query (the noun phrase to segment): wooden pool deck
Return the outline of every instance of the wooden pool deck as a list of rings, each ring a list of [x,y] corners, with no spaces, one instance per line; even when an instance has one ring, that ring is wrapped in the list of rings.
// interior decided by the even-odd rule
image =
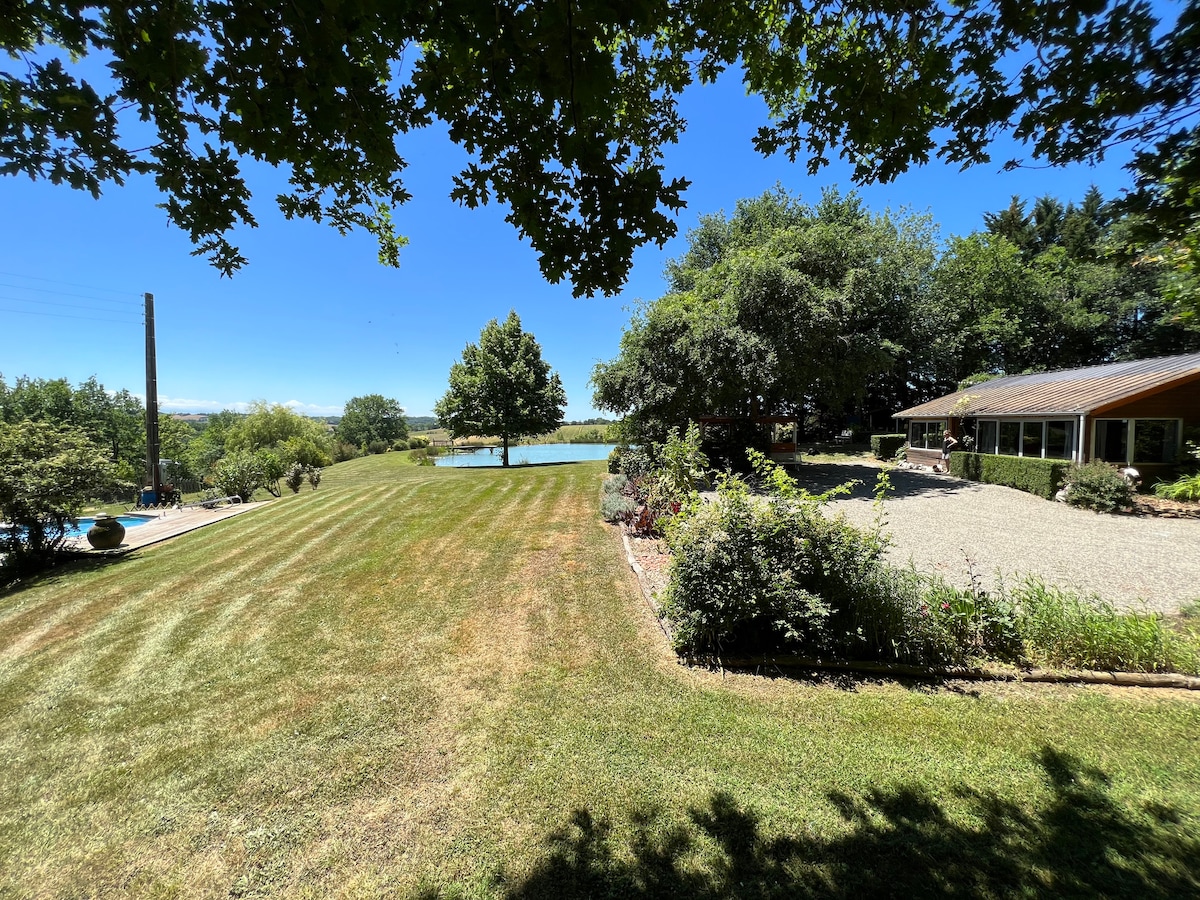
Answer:
[[[124,540],[118,547],[107,550],[92,549],[84,536],[67,540],[65,548],[93,555],[119,555],[152,545],[206,526],[262,507],[271,501],[259,501],[213,509],[194,508],[182,509],[171,509],[130,514],[153,516],[152,520],[145,524],[127,528]]]

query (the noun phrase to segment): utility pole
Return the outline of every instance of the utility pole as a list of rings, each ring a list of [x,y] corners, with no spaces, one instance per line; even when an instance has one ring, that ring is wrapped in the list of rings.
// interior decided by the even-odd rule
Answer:
[[[161,481],[159,468],[160,458],[160,446],[157,391],[154,298],[151,293],[145,293],[146,375],[146,415],[147,463],[150,475],[149,484],[153,492],[153,504],[160,503]]]

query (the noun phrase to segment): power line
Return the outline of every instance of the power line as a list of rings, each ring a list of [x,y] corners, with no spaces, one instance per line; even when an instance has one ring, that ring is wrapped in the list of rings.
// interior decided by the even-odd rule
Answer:
[[[48,283],[108,293],[115,293],[133,296],[141,296],[140,292],[135,292],[127,290],[118,290],[65,282],[37,276],[31,276],[17,273],[5,272],[0,272],[0,276],[40,281]]]
[[[138,302],[128,300],[114,299],[93,297],[54,290],[0,282],[0,287],[5,287],[12,288],[23,291],[29,291],[92,300],[96,302],[136,305],[142,305]]]
[[[0,300],[5,300],[11,302],[20,302],[36,304],[44,306],[51,306],[92,311],[115,315],[125,315],[124,311],[120,310],[101,309],[77,304],[60,303],[52,301],[40,300],[33,300],[22,298],[4,296],[0,296]],[[0,286],[6,286],[1,283]]]
[[[142,323],[130,320],[112,319],[106,318],[88,317],[57,313],[36,312],[28,310],[12,309],[0,307],[0,312],[58,318],[102,322],[107,322],[131,326],[135,326]],[[3,301],[11,298],[0,297]]]

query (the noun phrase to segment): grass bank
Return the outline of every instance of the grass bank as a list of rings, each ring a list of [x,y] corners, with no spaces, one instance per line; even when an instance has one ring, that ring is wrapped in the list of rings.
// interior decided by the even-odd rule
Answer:
[[[865,681],[818,684],[683,669],[666,648],[623,561],[617,537],[595,514],[603,463],[476,470],[404,466],[401,454],[384,454],[334,466],[319,487],[99,568],[62,570],[0,598],[0,757],[6,761],[0,804],[0,895],[232,895],[481,897],[831,897],[885,892],[902,895],[1179,897],[1200,890],[1199,704],[1180,696],[1058,688],[941,689]]]

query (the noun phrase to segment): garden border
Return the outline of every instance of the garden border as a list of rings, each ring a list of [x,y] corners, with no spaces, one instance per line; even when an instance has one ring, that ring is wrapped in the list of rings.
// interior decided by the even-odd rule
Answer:
[[[1067,671],[1040,669],[1008,670],[992,670],[980,668],[929,668],[911,665],[862,661],[838,661],[796,656],[756,656],[727,658],[706,655],[682,656],[676,656],[684,665],[714,667],[721,669],[759,669],[767,667],[783,670],[823,670],[931,680],[966,680],[1066,684],[1105,685],[1122,687],[1165,688],[1200,691],[1200,678],[1181,674],[1083,670]],[[648,589],[646,572],[636,559],[624,524],[618,525],[628,565],[636,575],[643,598],[668,642],[673,641],[670,623],[661,616],[659,606]]]

